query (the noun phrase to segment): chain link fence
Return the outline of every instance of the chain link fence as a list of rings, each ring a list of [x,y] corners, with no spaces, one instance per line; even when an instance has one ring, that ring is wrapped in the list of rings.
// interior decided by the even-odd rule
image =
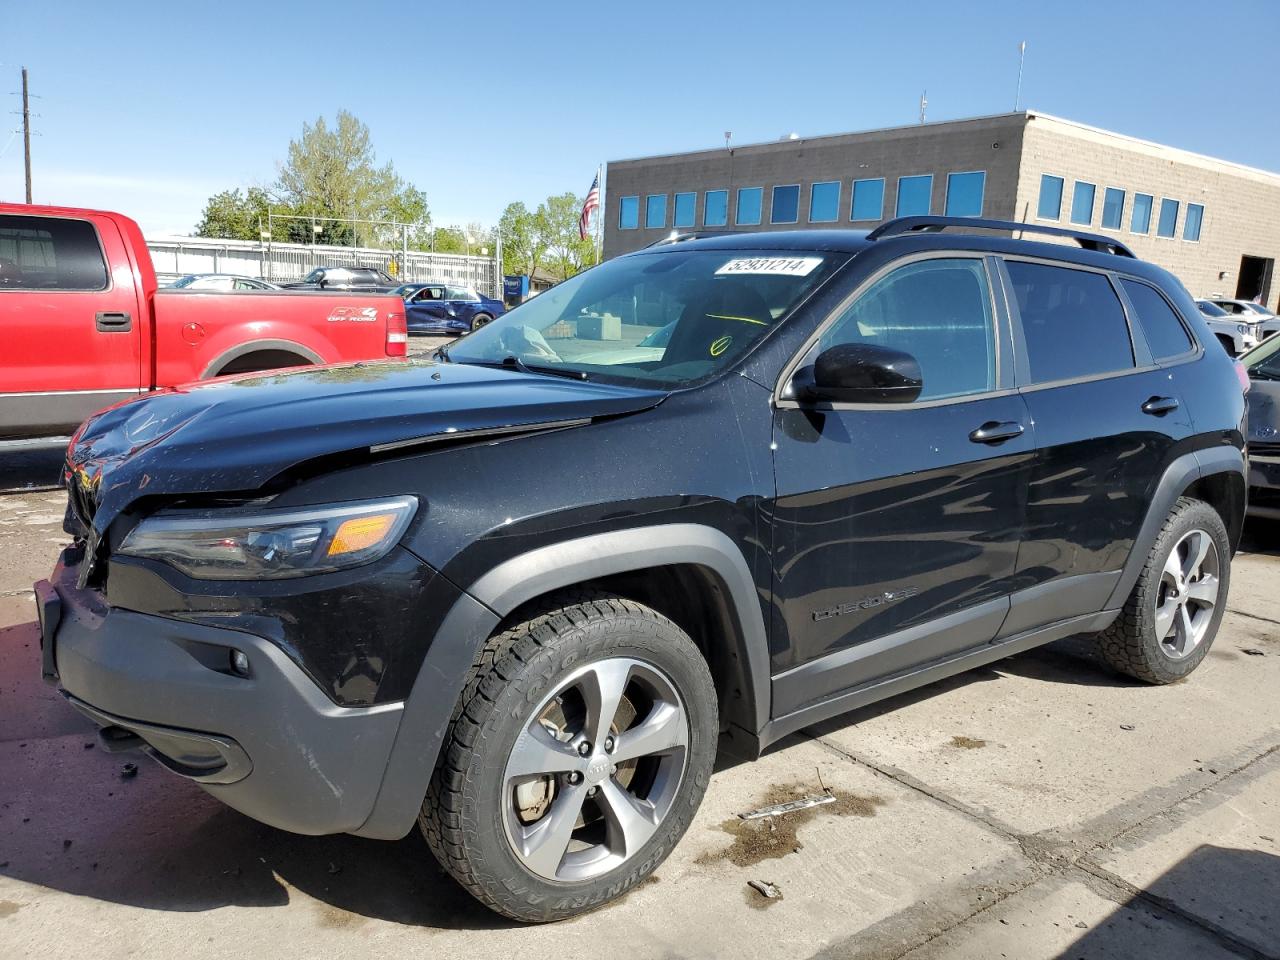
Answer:
[[[402,282],[443,282],[472,287],[485,295],[502,298],[501,268],[497,258],[477,256],[343,246],[264,242],[186,237],[157,237],[146,240],[161,285],[188,274],[223,273],[263,279],[279,284],[301,280],[315,267],[346,266],[365,266],[380,269]]]

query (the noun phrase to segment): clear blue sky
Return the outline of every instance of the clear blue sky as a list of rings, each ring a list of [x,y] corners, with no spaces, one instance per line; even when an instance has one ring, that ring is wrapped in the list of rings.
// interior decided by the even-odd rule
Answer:
[[[36,201],[115,208],[136,217],[148,232],[186,232],[193,227],[208,195],[222,188],[267,183],[303,122],[347,108],[369,125],[378,155],[427,192],[435,223],[492,222],[511,199],[535,203],[553,191],[585,192],[598,162],[720,145],[726,129],[738,144],[914,122],[921,91],[927,89],[931,121],[1010,111],[1014,103],[1018,41],[1028,41],[1023,104],[1033,109],[1270,170],[1280,170],[1280,0],[1009,2],[777,2],[689,0],[579,3],[506,0],[445,2],[169,3],[0,0],[1,150],[17,118],[20,65],[31,69],[38,136],[33,141]],[[0,154],[0,200],[22,199],[21,137]]]

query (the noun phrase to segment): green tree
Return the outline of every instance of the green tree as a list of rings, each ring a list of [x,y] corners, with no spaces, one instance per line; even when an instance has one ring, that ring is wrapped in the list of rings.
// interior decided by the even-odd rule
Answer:
[[[545,245],[542,232],[538,227],[536,213],[529,211],[525,204],[517,201],[507,205],[499,220],[496,232],[501,241],[504,273],[534,275],[545,255]]]
[[[595,258],[593,238],[582,239],[579,234],[579,218],[583,200],[572,192],[549,197],[537,210],[536,221],[546,247],[546,260],[549,271],[559,279],[564,280],[594,264]]]
[[[274,241],[309,241],[400,248],[402,228],[364,223],[352,225],[351,220],[387,220],[411,224],[409,245],[420,250],[430,245],[430,216],[425,194],[400,176],[390,162],[379,166],[367,127],[349,112],[340,110],[332,126],[322,116],[312,124],[304,124],[301,136],[289,142],[287,158],[270,193],[260,188],[224,191],[210,198],[198,229],[198,235],[258,239],[257,218],[261,216],[265,226],[267,203],[278,219],[273,218],[272,232]],[[323,230],[316,235],[308,218],[315,218]],[[336,222],[318,218],[338,218]]]
[[[260,230],[266,230],[268,222],[267,208],[269,200],[265,190],[252,186],[245,194],[238,189],[223,191],[211,197],[206,204],[201,220],[196,229],[196,236],[236,239],[255,240],[260,239]]]

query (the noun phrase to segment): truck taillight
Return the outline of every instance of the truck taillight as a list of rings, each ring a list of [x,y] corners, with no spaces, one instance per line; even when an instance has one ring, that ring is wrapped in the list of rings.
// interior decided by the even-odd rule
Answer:
[[[406,357],[408,337],[406,318],[403,313],[393,312],[388,314],[385,350],[387,357]]]

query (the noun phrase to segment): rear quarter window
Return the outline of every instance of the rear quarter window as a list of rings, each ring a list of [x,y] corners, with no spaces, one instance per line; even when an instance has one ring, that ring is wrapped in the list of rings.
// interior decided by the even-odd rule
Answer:
[[[1006,264],[1017,302],[1032,381],[1038,384],[1121,372],[1134,368],[1134,356],[1126,317],[1120,301],[1106,274],[1051,265],[1009,260]]]
[[[19,289],[94,291],[106,289],[108,281],[106,262],[94,227],[88,221],[62,218],[0,215],[0,291]]]
[[[1123,278],[1121,284],[1133,308],[1153,357],[1157,360],[1165,360],[1185,354],[1192,348],[1192,342],[1181,320],[1161,294],[1145,283]]]

